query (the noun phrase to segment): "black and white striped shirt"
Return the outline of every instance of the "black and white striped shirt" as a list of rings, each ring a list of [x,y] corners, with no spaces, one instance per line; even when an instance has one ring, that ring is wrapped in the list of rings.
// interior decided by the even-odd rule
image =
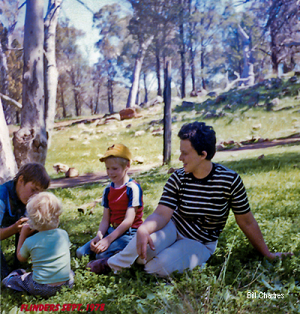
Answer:
[[[183,168],[176,170],[169,178],[164,188],[159,204],[166,206],[174,210],[172,219],[181,234],[191,239],[204,242],[209,242],[217,240],[226,223],[229,213],[230,207],[235,214],[244,214],[250,211],[250,209],[244,185],[239,175],[235,172],[219,164],[213,163],[213,168],[209,175],[203,179],[196,179],[192,173],[185,173]]]

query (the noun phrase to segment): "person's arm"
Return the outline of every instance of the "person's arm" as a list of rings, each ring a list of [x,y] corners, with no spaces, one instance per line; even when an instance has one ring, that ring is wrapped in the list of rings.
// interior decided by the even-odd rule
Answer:
[[[99,253],[100,252],[97,248],[97,247],[99,243],[103,238],[109,227],[110,221],[110,209],[105,207],[103,211],[103,216],[101,221],[99,227],[96,237],[93,239],[92,240],[90,246],[91,250],[95,252],[95,253]]]
[[[137,235],[137,252],[142,259],[146,259],[147,243],[153,251],[155,249],[154,244],[150,236],[153,233],[163,228],[170,220],[172,216],[174,211],[170,208],[166,206],[162,205],[158,205],[155,211],[149,216],[147,218],[142,225],[138,228]]]
[[[23,244],[27,237],[31,235],[31,234],[35,231],[31,229],[28,224],[24,224],[26,225],[23,225],[20,235],[17,248],[17,257],[20,262],[26,262],[28,258],[23,257],[20,253],[21,248]]]
[[[0,240],[3,240],[8,238],[17,233],[21,232],[23,225],[28,219],[29,218],[23,217],[22,217],[12,225],[8,227],[0,229]]]
[[[263,238],[263,236],[260,229],[258,224],[253,215],[252,212],[249,212],[245,214],[235,214],[235,218],[238,225],[243,232],[249,240],[252,245],[256,249],[264,256],[270,259],[274,259],[276,256],[280,257],[283,255],[292,255],[292,253],[281,253],[279,252],[275,253],[271,253],[268,248]]]

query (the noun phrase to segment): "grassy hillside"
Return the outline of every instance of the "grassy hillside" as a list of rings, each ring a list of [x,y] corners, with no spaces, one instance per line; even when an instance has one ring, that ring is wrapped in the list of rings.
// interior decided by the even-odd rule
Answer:
[[[236,224],[232,213],[220,238],[216,252],[203,269],[195,269],[182,275],[177,274],[165,280],[146,275],[139,267],[128,270],[119,275],[99,276],[84,270],[88,259],[78,260],[75,256],[76,247],[83,244],[94,236],[102,215],[102,207],[97,205],[93,215],[78,213],[77,207],[101,196],[106,182],[65,189],[57,189],[53,191],[63,202],[64,210],[61,221],[61,227],[69,233],[72,244],[72,267],[76,275],[74,288],[70,290],[66,289],[60,294],[47,300],[25,294],[2,290],[1,304],[3,313],[19,313],[21,304],[53,304],[82,303],[84,309],[88,304],[105,303],[104,313],[275,313],[300,313],[300,288],[299,284],[300,272],[300,220],[299,215],[300,205],[300,144],[295,144],[255,150],[231,151],[218,151],[213,161],[219,162],[238,172],[244,181],[252,210],[262,230],[265,240],[272,251],[293,251],[295,256],[271,262],[263,258],[254,250]],[[141,112],[143,117],[137,119],[111,122],[107,125],[76,125],[55,131],[47,159],[46,168],[53,178],[61,175],[56,175],[51,165],[58,162],[65,163],[78,169],[81,174],[104,170],[104,166],[99,161],[99,155],[104,153],[108,145],[118,142],[125,143],[132,151],[134,156],[143,157],[145,165],[152,164],[152,169],[134,177],[141,183],[144,192],[145,218],[154,210],[160,197],[162,189],[169,175],[167,166],[161,166],[163,141],[161,136],[153,136],[151,131],[162,127],[163,107],[159,105]],[[252,138],[272,139],[297,133],[300,129],[300,113],[298,107],[299,101],[296,97],[299,85],[284,83],[277,89],[267,89],[263,85],[252,91],[266,96],[262,99],[256,95],[257,105],[247,105],[246,91],[231,90],[221,102],[218,96],[199,99],[186,99],[195,103],[184,109],[178,100],[173,102],[172,167],[180,167],[179,156],[179,142],[177,134],[182,124],[196,120],[212,125],[216,131],[218,142],[231,141],[239,142]],[[12,256],[12,240],[7,240],[2,242],[4,250]],[[279,95],[280,103],[267,112],[267,103]],[[293,91],[282,96],[282,90],[287,87]],[[145,131],[141,136],[135,136],[136,131]],[[239,97],[239,105],[234,103],[234,97]],[[208,112],[216,115],[208,119]],[[263,153],[265,158],[258,159]],[[141,167],[134,163],[132,167]],[[251,298],[256,293],[257,298]],[[271,91],[273,96],[268,98]]]

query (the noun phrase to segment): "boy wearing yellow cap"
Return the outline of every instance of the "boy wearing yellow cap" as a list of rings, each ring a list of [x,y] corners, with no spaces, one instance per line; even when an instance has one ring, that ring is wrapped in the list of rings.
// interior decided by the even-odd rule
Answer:
[[[107,174],[112,182],[105,188],[102,201],[102,205],[104,206],[103,217],[98,230],[96,237],[81,247],[77,249],[76,254],[79,258],[92,252],[96,253],[96,259],[107,258],[122,250],[126,246],[136,233],[137,229],[143,222],[142,220],[143,210],[142,190],[139,184],[129,177],[127,173],[130,167],[131,154],[128,148],[122,144],[115,144],[107,149],[104,156],[99,160],[105,163]]]

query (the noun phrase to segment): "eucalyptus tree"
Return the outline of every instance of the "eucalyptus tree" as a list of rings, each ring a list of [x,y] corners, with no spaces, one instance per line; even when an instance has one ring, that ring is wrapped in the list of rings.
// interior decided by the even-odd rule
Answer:
[[[255,79],[263,76],[265,71],[268,67],[268,61],[260,49],[267,49],[262,38],[262,33],[263,29],[260,21],[256,21],[255,13],[248,9],[235,11],[235,6],[231,5],[223,12],[222,43],[223,50],[224,68],[227,80],[227,86],[229,82],[228,79],[235,80],[237,75],[240,84],[251,85],[254,83]]]
[[[149,49],[155,56],[155,67],[157,82],[157,94],[161,96],[162,95],[161,78],[161,72],[166,62],[166,57],[172,58],[173,65],[177,63],[178,55],[178,45],[176,41],[178,13],[180,6],[178,1],[171,0],[165,1],[157,1],[155,8],[157,15],[155,19],[154,39]]]
[[[45,164],[47,149],[47,140],[48,136],[46,130],[46,126],[44,117],[45,113],[44,76],[43,52],[44,38],[44,33],[43,12],[44,6],[43,2],[35,0],[29,0],[26,4],[26,13],[24,33],[24,58],[23,81],[22,106],[21,117],[21,127],[14,135],[13,140],[14,148],[14,152],[18,167],[31,161],[39,162]]]
[[[6,95],[8,95],[8,72],[7,59],[5,51],[5,40],[7,36],[6,33],[5,29],[1,23],[0,28],[0,35],[1,33],[0,40],[0,93]],[[7,123],[11,123],[12,119],[12,112],[11,108],[7,105],[5,99],[3,108],[7,119],[6,118]],[[2,109],[2,104],[1,107]]]
[[[269,47],[263,52],[270,57],[272,65],[273,74],[278,74],[278,67],[280,63],[286,64],[290,63],[290,68],[293,68],[294,64],[293,56],[298,49],[298,45],[294,45],[293,43],[298,36],[299,32],[300,5],[299,1],[289,0],[269,0],[267,1],[257,0],[252,2],[250,9],[256,16],[256,21],[261,21],[263,24],[263,32],[262,37],[264,41],[268,43]]]
[[[58,82],[59,102],[62,108],[62,113],[63,117],[68,116],[74,109],[76,117],[82,114],[82,107],[85,95],[85,84],[88,78],[87,77],[88,66],[86,60],[84,60],[78,46],[77,41],[85,34],[80,30],[79,30],[74,27],[69,25],[69,20],[61,21],[57,24],[56,44],[56,55],[59,77]],[[66,97],[69,99],[73,98],[73,101],[69,101],[75,106],[72,108],[66,104]]]
[[[126,107],[132,107],[135,103],[138,90],[140,75],[143,62],[146,52],[153,40],[155,35],[157,12],[155,5],[159,3],[159,0],[147,0],[143,1],[133,0],[126,0],[132,5],[133,15],[129,22],[128,28],[131,34],[137,45],[137,51],[135,55],[135,60],[130,89],[126,105]]]
[[[24,57],[23,80],[21,123],[20,129],[14,133],[13,141],[14,147],[14,153],[18,167],[26,163],[34,161],[44,164],[46,159],[47,151],[53,125],[56,102],[53,96],[56,92],[56,78],[54,73],[55,69],[55,50],[54,45],[56,24],[61,2],[63,0],[49,0],[45,23],[43,17],[44,9],[44,5],[43,1],[33,0],[27,0],[26,5],[26,10],[24,34]],[[45,67],[44,54],[47,62]]]
[[[58,72],[56,62],[56,47],[55,49],[56,41],[56,29],[61,5],[63,0],[48,0],[48,6],[46,16],[44,20],[44,67],[45,93],[44,116],[46,127],[46,131],[48,135],[48,148],[51,144],[51,139],[55,116],[56,110],[56,105],[58,77]]]
[[[130,39],[128,38],[129,34],[127,27],[130,16],[125,15],[120,5],[116,4],[110,4],[102,7],[98,12],[94,14],[94,22],[99,31],[100,38],[96,44],[101,54],[97,66],[98,71],[100,72],[99,75],[106,78],[106,85],[108,109],[111,114],[114,110],[114,92],[115,82],[118,72],[118,65],[123,50]]]
[[[220,71],[220,69],[224,68],[224,56],[222,52],[222,44],[221,46],[223,32],[226,27],[226,22],[227,18],[226,13],[229,7],[229,3],[224,7],[223,1],[217,0],[213,0],[207,1],[195,1],[194,4],[189,7],[190,12],[189,21],[189,32],[188,36],[189,42],[190,59],[192,82],[195,78],[194,71],[197,71],[200,82],[193,82],[193,90],[196,86],[201,89],[207,89],[212,80],[214,75]],[[195,63],[199,64],[199,68],[195,67]]]
[[[60,73],[58,77],[57,96],[57,114],[60,110],[61,112],[61,116],[64,118],[67,118],[68,113],[67,108],[66,96],[68,85],[68,77],[67,73]],[[60,116],[60,114],[57,115]]]
[[[18,40],[14,39],[11,44],[12,49],[7,57],[8,75],[8,93],[9,97],[19,103],[21,103],[22,95],[22,83],[23,61],[23,52],[20,44]],[[10,106],[15,113],[15,117],[13,120],[14,123],[19,124],[20,122],[20,109],[15,106]]]
[[[48,140],[51,135],[51,127],[53,116],[51,112],[56,105],[54,101],[48,101],[46,106],[45,98],[53,92],[48,89],[48,79],[44,80],[45,74],[50,68],[44,66],[44,55],[46,55],[48,61],[51,60],[54,53],[52,36],[55,36],[55,31],[51,33],[51,36],[44,36],[44,31],[49,29],[51,23],[55,30],[56,17],[59,11],[61,0],[49,0],[49,4],[47,14],[52,15],[48,24],[44,25],[44,5],[43,1],[35,0],[26,0],[26,7],[23,52],[23,75],[21,121],[20,129],[14,133],[13,141],[15,161],[19,167],[28,162],[39,162],[44,164],[46,158],[48,146]],[[9,150],[8,146],[4,144],[7,139],[2,139],[8,135],[5,131],[0,139],[0,145],[2,149]],[[1,154],[1,164],[7,165],[3,161],[3,154]],[[7,150],[4,155],[9,155]],[[48,92],[45,96],[45,88]],[[14,99],[12,103],[17,103]],[[0,109],[2,115],[2,105]],[[45,44],[46,51],[43,49]],[[56,65],[52,63],[51,67]]]
[[[104,86],[105,78],[103,75],[103,74],[99,67],[99,64],[95,64],[93,68],[92,75],[93,84],[94,92],[92,96],[94,105],[93,114],[99,114],[101,109],[101,101],[103,97],[104,93],[104,89],[102,87]]]
[[[5,120],[4,113],[2,106],[2,102],[0,97],[0,184],[1,184],[7,181],[13,177],[17,171],[17,166],[13,153],[11,145],[11,141],[10,141],[8,128]]]
[[[186,82],[186,38],[185,34],[186,16],[185,12],[187,12],[187,0],[178,0],[179,8],[178,20],[179,34],[179,41],[178,39],[179,47],[179,51],[181,59],[181,67],[180,65],[181,73],[181,98],[184,98],[186,95],[186,88],[185,90]]]
[[[8,61],[7,59],[13,50],[12,44],[13,38],[13,34],[17,23],[18,15],[19,9],[18,11],[19,1],[17,0],[10,0],[12,1],[5,0],[0,1],[0,15],[2,15],[2,20],[6,20],[7,27],[5,27],[3,23],[0,22],[0,92],[4,95],[9,96],[9,74]],[[8,124],[15,122],[15,115],[16,109],[3,98],[3,108],[6,120]]]

